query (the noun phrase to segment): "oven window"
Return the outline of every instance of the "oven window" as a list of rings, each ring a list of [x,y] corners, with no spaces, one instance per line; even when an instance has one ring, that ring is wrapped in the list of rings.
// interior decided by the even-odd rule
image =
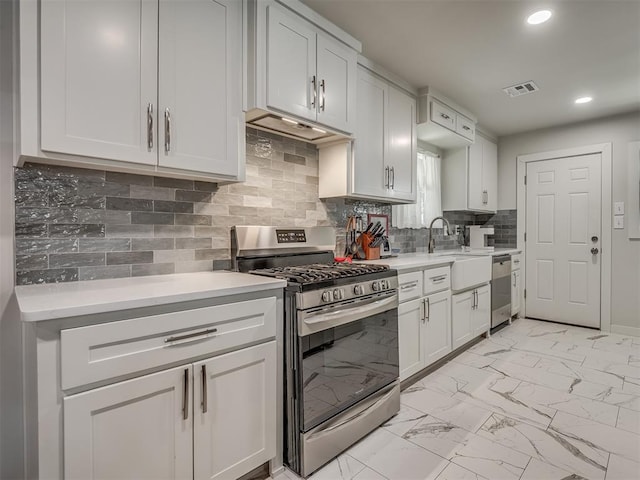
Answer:
[[[302,397],[303,429],[307,431],[372,393],[396,380],[399,375],[398,350],[398,325],[397,308],[382,313],[300,338],[300,350],[302,357],[303,393]]]

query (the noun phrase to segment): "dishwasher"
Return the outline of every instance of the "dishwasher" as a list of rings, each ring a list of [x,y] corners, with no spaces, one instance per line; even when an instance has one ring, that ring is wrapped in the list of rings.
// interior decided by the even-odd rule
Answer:
[[[503,323],[511,318],[511,255],[493,256],[492,267],[491,310],[492,311],[491,320],[491,328],[494,328]]]

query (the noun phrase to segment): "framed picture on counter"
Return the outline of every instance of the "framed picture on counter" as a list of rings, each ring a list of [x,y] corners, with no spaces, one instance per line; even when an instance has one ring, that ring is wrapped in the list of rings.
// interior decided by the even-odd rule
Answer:
[[[385,214],[367,214],[367,224],[373,223],[374,225],[378,222],[380,222],[382,226],[385,230],[385,235],[389,235],[389,216]]]

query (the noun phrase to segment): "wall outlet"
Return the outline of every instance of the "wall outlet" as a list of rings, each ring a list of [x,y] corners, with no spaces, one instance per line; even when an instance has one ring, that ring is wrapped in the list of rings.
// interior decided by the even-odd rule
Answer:
[[[614,223],[613,228],[616,229],[624,229],[624,215],[614,215]]]
[[[624,202],[615,202],[614,205],[614,215],[622,215],[625,213],[624,210]]]

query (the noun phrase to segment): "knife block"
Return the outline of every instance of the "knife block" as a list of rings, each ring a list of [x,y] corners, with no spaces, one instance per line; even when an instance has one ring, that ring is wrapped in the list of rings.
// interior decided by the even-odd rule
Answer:
[[[373,236],[368,234],[364,233],[360,236],[362,243],[362,247],[365,253],[365,260],[375,260],[380,259],[380,247],[374,247],[372,248],[368,246],[373,240]]]

